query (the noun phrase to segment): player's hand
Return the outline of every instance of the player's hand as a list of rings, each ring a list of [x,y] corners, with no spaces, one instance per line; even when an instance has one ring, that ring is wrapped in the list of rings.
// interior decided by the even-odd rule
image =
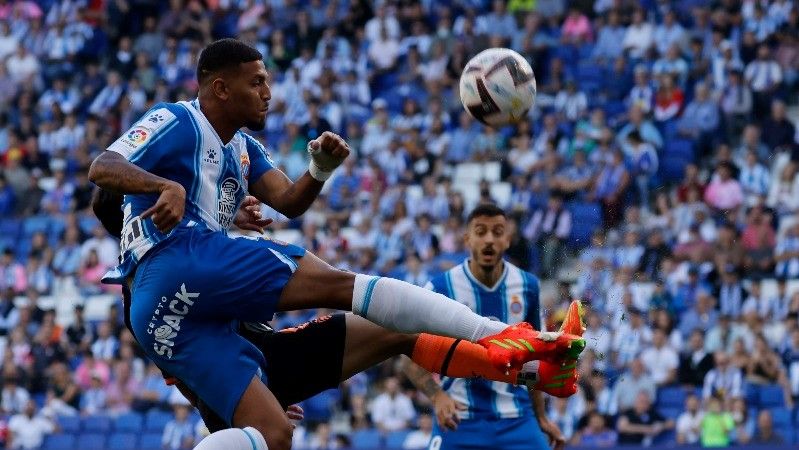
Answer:
[[[565,446],[566,441],[564,435],[556,424],[548,419],[544,418],[539,418],[539,424],[541,429],[545,434],[549,438],[550,444],[553,450],[562,450]]]
[[[321,136],[309,142],[307,148],[312,160],[312,164],[321,172],[325,174],[329,174],[339,166],[350,154],[350,150],[348,145],[345,140],[335,133],[329,132],[324,132]]]
[[[185,209],[186,192],[182,185],[178,183],[170,181],[162,190],[156,203],[151,207],[142,213],[140,217],[143,219],[150,217],[158,230],[166,234],[181,222]]]
[[[295,404],[291,405],[287,408],[286,414],[290,420],[295,420],[300,421],[304,419],[304,411],[299,405]]]
[[[272,219],[263,219],[261,213],[261,204],[259,200],[252,196],[246,196],[235,216],[233,222],[237,227],[243,230],[255,231],[259,233],[263,234],[265,227],[272,223]]]
[[[456,430],[460,421],[457,412],[467,410],[466,406],[454,400],[447,394],[443,391],[439,391],[433,398],[432,401],[439,426],[444,429]]]

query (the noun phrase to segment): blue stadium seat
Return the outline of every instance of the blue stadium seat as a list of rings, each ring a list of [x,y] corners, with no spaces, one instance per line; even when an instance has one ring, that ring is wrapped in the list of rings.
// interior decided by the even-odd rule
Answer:
[[[684,410],[683,406],[678,408],[672,407],[658,407],[657,410],[662,416],[668,419],[676,420],[679,416]]]
[[[693,160],[695,156],[694,146],[692,141],[684,139],[677,139],[666,142],[664,153],[670,156],[674,156],[678,155],[683,157],[686,159]]]
[[[79,217],[78,221],[78,225],[81,231],[87,235],[91,235],[93,230],[100,222],[93,216],[84,216]]]
[[[407,437],[410,433],[409,431],[396,431],[388,434],[386,440],[385,445],[387,449],[402,449],[405,441]]]
[[[138,448],[141,450],[159,450],[163,447],[161,445],[162,433],[148,433],[141,436]]]
[[[71,450],[74,448],[76,439],[74,435],[70,434],[54,434],[46,436],[44,442],[42,446],[42,450]]]
[[[25,220],[23,226],[23,232],[24,236],[29,237],[38,232],[47,233],[51,222],[51,218],[44,216],[33,216],[35,217],[30,217]]]
[[[676,431],[673,429],[667,430],[656,436],[653,441],[653,445],[668,446],[673,446],[676,442]]]
[[[163,411],[157,410],[151,410],[146,414],[145,425],[145,430],[149,432],[162,432],[165,425],[173,418],[172,414]]]
[[[665,387],[659,389],[657,393],[657,408],[675,408],[682,409],[685,401],[686,393],[681,387]]]
[[[79,432],[81,427],[81,421],[80,417],[76,416],[61,416],[57,418],[60,429],[65,433],[71,433],[75,434]]]
[[[759,386],[752,384],[746,384],[743,389],[744,391],[744,396],[746,403],[749,407],[757,407],[759,404]]]
[[[100,415],[95,415],[93,416],[87,416],[82,419],[82,430],[85,432],[90,432],[105,433],[111,431],[111,420],[109,417]]]
[[[137,435],[134,433],[115,433],[109,436],[107,445],[109,449],[116,450],[137,450]]]
[[[691,158],[687,158],[681,155],[671,155],[667,153],[662,156],[659,165],[658,175],[663,182],[678,182],[685,176],[685,167],[694,160]]]
[[[0,220],[0,236],[6,237],[12,239],[16,239],[18,236],[21,229],[21,222],[18,220],[9,218]]]
[[[792,413],[790,409],[782,407],[771,409],[772,419],[774,428],[777,429],[783,428],[786,429],[791,427],[792,418],[791,420]]]
[[[329,420],[332,414],[332,406],[338,398],[338,390],[327,390],[316,395],[303,402],[303,407],[306,420],[313,422],[325,421]]]
[[[568,245],[576,250],[587,246],[590,242],[590,238],[595,229],[601,226],[602,222],[602,216],[601,209],[597,203],[588,203],[575,202],[565,205],[572,214],[572,229],[568,241]]]
[[[762,408],[766,408],[770,409],[775,408],[781,408],[785,406],[783,392],[781,387],[777,385],[767,385],[759,388],[759,406]]]
[[[83,450],[104,450],[106,447],[106,435],[98,433],[83,433],[78,436],[77,441],[76,448]]]
[[[366,430],[361,430],[357,431],[352,434],[352,447],[355,449],[377,449],[382,447],[382,437],[379,431],[375,429],[368,429]]]
[[[114,421],[114,430],[118,432],[128,432],[137,433],[141,431],[143,427],[144,420],[141,414],[135,413],[128,413],[118,416]]]

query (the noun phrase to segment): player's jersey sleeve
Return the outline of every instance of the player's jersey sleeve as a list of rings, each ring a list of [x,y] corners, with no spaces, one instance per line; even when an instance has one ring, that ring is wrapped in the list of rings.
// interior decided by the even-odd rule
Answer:
[[[524,292],[526,307],[526,313],[524,321],[529,323],[537,330],[542,330],[542,324],[540,302],[540,287],[538,279],[533,275],[523,271],[524,283]]]
[[[130,128],[108,147],[108,150],[121,154],[130,162],[148,171],[154,168],[164,157],[171,147],[169,143],[180,143],[185,146],[187,142],[195,141],[196,136],[192,127],[190,136],[184,136],[187,127],[176,126],[181,122],[179,106],[174,104],[159,103],[150,110]]]
[[[250,169],[249,178],[250,182],[255,182],[264,174],[275,167],[272,161],[263,145],[255,139],[248,135],[244,134],[247,144],[246,148],[250,162]]]

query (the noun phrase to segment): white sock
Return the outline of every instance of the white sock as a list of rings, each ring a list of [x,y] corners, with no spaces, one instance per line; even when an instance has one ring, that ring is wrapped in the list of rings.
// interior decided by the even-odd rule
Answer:
[[[200,442],[193,450],[269,450],[264,438],[259,431],[252,427],[243,428],[232,428],[218,431],[209,435]]]
[[[466,306],[443,295],[396,279],[378,277],[356,274],[353,296],[352,312],[366,318],[375,323],[395,331],[406,333],[427,333],[467,340],[473,342],[487,336],[499,333],[506,328],[506,324],[476,314]]]

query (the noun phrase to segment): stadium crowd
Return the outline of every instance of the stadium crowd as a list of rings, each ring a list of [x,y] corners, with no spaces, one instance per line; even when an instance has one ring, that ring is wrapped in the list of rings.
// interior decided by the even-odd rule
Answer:
[[[554,329],[570,298],[581,297],[590,307],[587,335],[590,350],[580,359],[581,389],[572,399],[549,401],[550,414],[574,445],[595,446],[673,442],[712,445],[797,442],[799,384],[799,144],[789,112],[799,93],[799,7],[791,0],[642,1],[618,0],[384,0],[0,0],[0,278],[1,440],[18,449],[56,442],[136,442],[137,448],[190,448],[204,428],[175,389],[165,385],[157,368],[147,362],[123,324],[116,301],[104,317],[84,318],[84,303],[119,292],[98,280],[116,262],[119,247],[91,215],[90,161],[156,102],[193,99],[197,87],[194,70],[200,48],[215,38],[236,36],[258,47],[271,74],[272,100],[265,131],[252,134],[267,145],[275,163],[294,179],[307,169],[306,142],[328,129],[343,135],[354,151],[309,212],[295,221],[277,215],[269,233],[305,246],[338,267],[400,278],[419,285],[466,257],[461,240],[464,215],[479,202],[496,202],[512,214],[513,241],[507,259],[544,279],[546,324]],[[431,432],[430,406],[390,361],[304,403],[307,418],[295,431],[296,448],[425,447]],[[456,87],[462,69],[471,56],[487,47],[510,47],[529,58],[538,81],[537,103],[524,123],[496,130],[480,126],[463,111]],[[326,311],[283,314],[275,319],[276,328],[294,326]],[[56,306],[78,298],[66,315]]]

